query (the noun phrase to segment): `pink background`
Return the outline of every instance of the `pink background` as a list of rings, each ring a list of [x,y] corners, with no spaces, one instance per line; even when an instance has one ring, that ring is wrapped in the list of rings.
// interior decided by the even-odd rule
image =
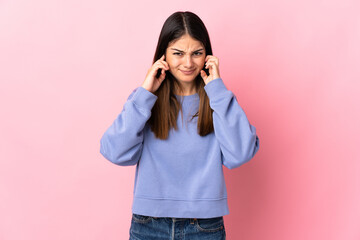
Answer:
[[[120,167],[110,163],[99,154],[99,142],[103,133],[121,111],[126,99],[133,89],[140,86],[151,63],[162,24],[172,12],[190,10],[201,16],[209,31],[214,53],[220,60],[220,73],[227,87],[234,92],[260,138],[260,150],[252,161],[235,170],[225,169],[231,215],[224,216],[228,239],[273,240],[327,239],[360,240],[360,156],[359,152],[360,52],[360,5],[358,0],[304,1],[192,1],[148,1],[141,3],[134,1],[124,1],[36,0],[32,1],[4,0],[0,2],[0,102],[1,106],[0,145],[0,240],[127,239],[131,218],[131,209],[135,167]]]

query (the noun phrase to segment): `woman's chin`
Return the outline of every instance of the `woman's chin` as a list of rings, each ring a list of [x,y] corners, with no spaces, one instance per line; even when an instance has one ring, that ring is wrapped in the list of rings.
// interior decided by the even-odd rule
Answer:
[[[184,82],[190,82],[194,81],[197,76],[196,74],[191,74],[193,75],[179,76],[177,78],[178,80]]]

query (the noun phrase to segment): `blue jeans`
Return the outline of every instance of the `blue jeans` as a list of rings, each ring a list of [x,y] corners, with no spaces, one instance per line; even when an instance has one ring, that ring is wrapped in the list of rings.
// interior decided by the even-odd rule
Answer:
[[[135,214],[133,212],[130,230],[130,240],[226,240],[226,235],[223,217],[207,218],[208,219],[200,218],[199,219],[193,218],[160,218]]]

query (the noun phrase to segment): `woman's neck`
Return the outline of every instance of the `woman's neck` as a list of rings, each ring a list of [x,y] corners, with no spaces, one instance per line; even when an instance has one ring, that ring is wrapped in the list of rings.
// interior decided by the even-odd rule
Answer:
[[[192,95],[196,93],[196,87],[194,83],[192,82],[187,83],[183,83],[179,82],[180,85],[181,83],[182,92],[175,84],[175,94],[178,95],[185,96]]]

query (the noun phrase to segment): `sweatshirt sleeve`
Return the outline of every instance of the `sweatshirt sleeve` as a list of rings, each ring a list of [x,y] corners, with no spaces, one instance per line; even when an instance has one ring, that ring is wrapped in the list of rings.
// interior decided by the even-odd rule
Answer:
[[[235,95],[229,90],[225,86],[221,78],[217,78],[208,83],[204,88],[210,100],[210,107],[214,110],[213,117],[214,133],[220,145],[223,165],[230,169],[238,167],[252,159],[259,149],[259,139],[256,133],[256,128],[250,124],[243,110],[238,103]]]
[[[117,117],[109,128],[104,133],[100,141],[100,153],[108,160],[115,164],[123,166],[136,165],[140,158],[143,146],[143,132],[145,125],[151,114],[151,110],[155,103],[158,97],[149,91],[142,87],[137,87],[130,95],[124,105],[121,113]]]

